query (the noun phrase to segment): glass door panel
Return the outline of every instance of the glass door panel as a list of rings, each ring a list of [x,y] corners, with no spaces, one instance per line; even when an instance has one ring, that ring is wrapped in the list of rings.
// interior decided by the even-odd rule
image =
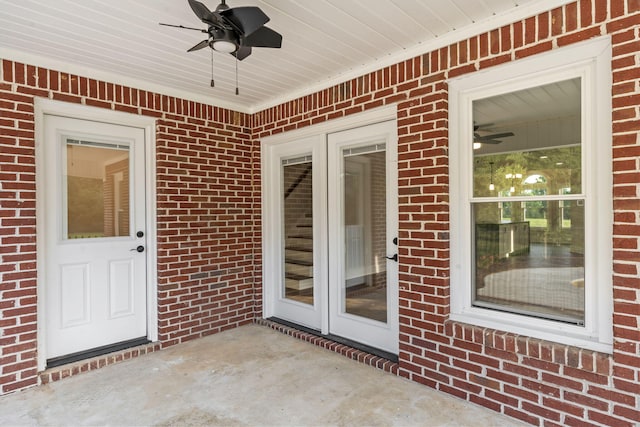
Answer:
[[[343,150],[343,161],[344,175],[342,192],[344,196],[342,218],[345,250],[343,256],[344,279],[341,284],[342,306],[346,313],[386,323],[387,319],[386,238],[386,162],[384,144],[365,148],[356,151],[372,150],[368,153],[354,154],[352,149]]]
[[[66,183],[65,202],[66,208],[65,239],[77,239],[130,236],[130,192],[129,177],[130,159],[129,146],[117,144],[106,144],[68,138],[65,143],[66,169],[64,176]]]
[[[312,305],[314,301],[314,287],[313,270],[314,262],[313,239],[313,178],[311,156],[282,160],[282,183],[283,223],[281,229],[282,252],[284,261],[282,291],[285,298]]]

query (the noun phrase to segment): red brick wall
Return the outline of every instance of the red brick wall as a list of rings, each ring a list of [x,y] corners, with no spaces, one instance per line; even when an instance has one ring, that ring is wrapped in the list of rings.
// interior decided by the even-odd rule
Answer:
[[[1,366],[0,381],[4,393],[37,383],[36,370],[36,271],[34,129],[32,96],[19,93],[3,78],[0,83],[0,253],[2,261],[0,265],[0,346],[2,353],[0,357]],[[23,85],[27,82],[24,71],[20,78]],[[4,62],[3,75],[7,74]]]
[[[582,0],[417,57],[250,116],[186,101],[3,60],[0,84],[0,256],[0,290],[1,364],[0,382],[3,393],[36,384],[35,173],[33,130],[33,94],[157,117],[158,253],[160,337],[164,346],[244,323],[261,314],[260,239],[260,155],[257,139],[388,104],[398,104],[400,245],[400,375],[537,425],[633,425],[640,422],[640,323],[640,289],[638,247],[640,228],[638,192],[640,145],[639,42],[640,4],[638,0]],[[447,79],[605,34],[611,34],[613,45],[613,71],[614,269],[614,354],[609,355],[449,322],[448,109]]]
[[[255,185],[251,168],[254,151],[251,138],[251,117],[219,108],[14,62],[3,60],[0,72],[0,283],[0,394],[37,384],[37,326],[34,107],[34,96],[42,97],[157,117],[156,141],[158,244],[158,289],[159,337],[163,347],[250,322],[255,318],[253,288],[257,271],[253,260],[256,230]]]
[[[400,300],[400,375],[536,425],[595,425],[628,426],[640,423],[640,290],[638,244],[640,233],[640,202],[638,197],[640,144],[640,89],[640,2],[636,0],[583,0],[497,29],[258,113],[254,116],[254,131],[257,137],[264,137],[393,103],[398,104]],[[614,354],[609,355],[496,331],[456,323],[449,320],[448,94],[447,79],[606,34],[611,35],[613,47],[613,92],[614,248]]]
[[[253,257],[254,253],[255,215],[251,162],[252,148],[249,123],[250,117],[197,104],[194,116],[178,113],[166,113],[157,123],[158,272],[159,280],[159,337],[164,346],[214,333],[252,321],[255,316],[253,294],[255,273]]]

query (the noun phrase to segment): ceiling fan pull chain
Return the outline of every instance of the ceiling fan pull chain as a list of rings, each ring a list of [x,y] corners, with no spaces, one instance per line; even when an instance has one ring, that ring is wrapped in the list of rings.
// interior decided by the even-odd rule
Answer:
[[[239,95],[238,80],[238,60],[236,56],[235,66],[236,80],[236,85],[235,94],[238,95]]]
[[[213,49],[211,49],[211,87],[215,87],[216,85],[214,81],[213,80]]]

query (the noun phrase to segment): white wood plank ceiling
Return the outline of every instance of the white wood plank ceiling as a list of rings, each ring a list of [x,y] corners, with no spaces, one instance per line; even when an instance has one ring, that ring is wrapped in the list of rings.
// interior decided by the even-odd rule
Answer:
[[[230,54],[215,53],[213,71],[216,87],[210,88],[211,56],[208,48],[189,53],[185,51],[206,37],[202,33],[157,25],[162,22],[206,29],[192,11],[186,0],[0,0],[0,57],[11,59],[204,102],[247,112],[253,112],[409,58],[467,37],[564,4],[567,0],[228,0],[228,6],[259,6],[272,20],[266,25],[283,35],[282,49],[254,48],[252,55],[237,63]],[[235,95],[235,69],[238,65],[240,94]],[[212,11],[218,5],[218,0],[202,0]]]

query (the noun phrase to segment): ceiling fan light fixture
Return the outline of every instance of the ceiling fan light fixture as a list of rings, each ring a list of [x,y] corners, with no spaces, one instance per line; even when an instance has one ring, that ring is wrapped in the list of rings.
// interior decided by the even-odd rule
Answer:
[[[237,48],[236,44],[230,41],[226,40],[214,40],[211,44],[212,49],[213,49],[218,52],[228,53],[232,53],[236,51],[238,49]]]
[[[232,30],[215,28],[211,27],[208,31],[211,37],[209,45],[214,50],[218,52],[227,53],[233,53],[238,49],[238,45],[236,37]]]
[[[516,189],[515,188],[515,180],[518,179],[518,180],[522,178],[524,176],[520,173],[507,173],[505,176],[506,179],[511,179],[511,182],[510,193],[514,193]]]
[[[493,172],[493,168],[494,162],[489,162],[490,166],[490,180],[489,189],[490,191],[494,191],[495,190],[495,186],[493,181],[493,177],[494,173]]]

